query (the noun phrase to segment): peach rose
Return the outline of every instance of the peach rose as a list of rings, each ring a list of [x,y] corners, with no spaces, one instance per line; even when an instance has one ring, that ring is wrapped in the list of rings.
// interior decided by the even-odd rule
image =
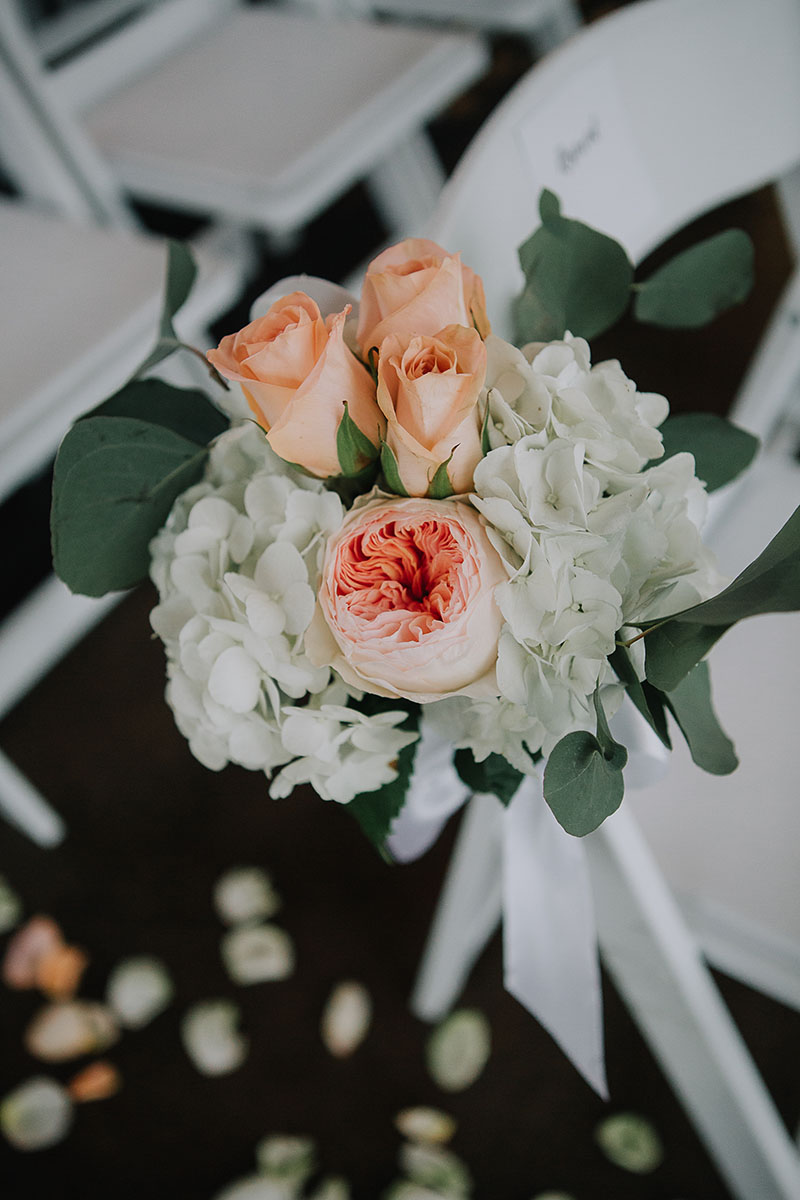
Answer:
[[[217,349],[208,351],[207,358],[226,378],[240,383],[250,407],[276,453],[289,462],[296,463],[320,478],[341,473],[336,444],[337,429],[347,401],[349,416],[376,447],[386,425],[376,404],[373,379],[343,341],[343,328],[349,309],[323,319],[316,303],[303,292],[295,292],[275,302],[266,313],[235,334],[224,337]]]
[[[499,556],[492,546],[477,512],[467,502],[379,497],[353,508],[327,547],[315,614],[305,636],[305,651],[315,665],[330,665],[348,684],[378,695],[428,702],[456,694],[475,697],[497,695],[495,668],[499,635],[503,620],[494,600],[494,587],[507,577]]]
[[[481,278],[461,263],[459,255],[450,255],[433,241],[413,237],[391,247],[376,257],[368,268],[362,289],[357,338],[365,356],[373,346],[380,347],[384,338],[392,333],[407,340],[416,335],[434,334],[451,323],[477,328],[482,337],[491,332],[485,310],[485,296]]]
[[[406,344],[398,335],[389,335],[382,344],[378,368],[377,402],[387,422],[386,441],[395,457],[404,488],[410,496],[425,496],[438,467],[448,460],[447,471],[453,491],[462,493],[471,489],[474,469],[482,457],[480,425],[477,403],[484,381],[487,358],[486,348],[477,331],[453,324],[434,336],[416,336]]]

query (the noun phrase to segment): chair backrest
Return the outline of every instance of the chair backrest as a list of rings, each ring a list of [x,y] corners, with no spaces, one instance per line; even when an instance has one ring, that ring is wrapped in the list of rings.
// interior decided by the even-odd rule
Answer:
[[[538,224],[537,198],[544,186],[560,195],[565,215],[577,217],[618,238],[635,262],[671,234],[705,211],[783,175],[800,161],[800,3],[789,0],[641,0],[586,27],[530,71],[497,108],[470,147],[444,191],[430,234],[482,273],[491,317],[499,333],[509,333],[509,303],[522,282],[516,248]]]
[[[12,4],[0,4],[0,158],[12,184],[27,199],[68,218],[126,228],[134,227],[137,223],[116,182],[76,123],[70,119],[40,62],[32,40],[20,22]]]

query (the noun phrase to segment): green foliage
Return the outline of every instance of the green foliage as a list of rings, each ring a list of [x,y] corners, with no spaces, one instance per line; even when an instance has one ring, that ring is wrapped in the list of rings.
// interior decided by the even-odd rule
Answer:
[[[707,413],[687,413],[668,417],[660,428],[664,445],[664,459],[654,460],[647,466],[653,465],[680,452],[689,452],[694,456],[697,476],[705,481],[709,493],[736,478],[749,466],[756,454],[759,446],[758,438],[719,415]]]
[[[165,427],[195,443],[205,445],[230,427],[228,418],[212,404],[204,393],[196,389],[186,389],[175,387],[160,379],[131,380],[86,417],[127,417]]]
[[[461,780],[474,792],[494,794],[506,807],[513,798],[524,778],[523,773],[511,766],[503,756],[494,753],[477,763],[469,749],[460,749],[455,752],[454,765]]]
[[[402,482],[396,458],[393,452],[386,442],[382,442],[380,454],[381,467],[388,491],[406,498],[408,494]]]
[[[645,642],[647,679],[656,687],[671,693],[730,626],[745,618],[768,612],[794,611],[800,609],[800,508],[798,508],[761,554],[717,596],[647,628]]]
[[[674,328],[696,328],[709,322],[722,312],[745,299],[753,282],[753,246],[748,236],[741,230],[729,230],[710,238],[673,257],[646,280],[634,282],[634,269],[623,247],[612,238],[579,221],[561,216],[559,199],[546,189],[540,194],[541,225],[518,250],[526,284],[514,307],[517,342],[560,339],[566,331],[590,339],[606,331],[624,315],[634,295],[633,316],[643,322]]]
[[[664,694],[646,680],[640,683],[626,648],[618,645],[613,654],[609,656],[609,662],[620,680],[625,685],[629,697],[668,750],[672,748],[665,711],[666,699]]]
[[[696,328],[704,326],[725,310],[743,301],[752,289],[754,251],[750,238],[742,230],[730,229],[705,240],[678,254],[646,280],[638,284],[634,305],[634,315],[641,322],[672,328]]]
[[[180,435],[168,427],[127,417],[106,416],[84,418],[72,428],[60,449],[55,468],[51,520],[54,570],[73,592],[96,596],[132,586],[146,576],[149,568],[149,542],[164,523],[176,497],[200,477],[207,454],[207,446]]]
[[[568,734],[559,741],[549,755],[543,781],[544,797],[562,827],[573,836],[584,836],[594,830],[620,806],[624,792],[623,769],[627,761],[627,751],[611,736],[599,696],[596,692],[594,699],[597,720],[597,736],[581,731]]]
[[[454,494],[454,489],[451,483],[448,473],[447,468],[452,458],[454,450],[445,462],[441,463],[430,482],[427,494],[428,498],[440,500],[449,498]]]
[[[527,285],[514,306],[518,342],[559,339],[568,330],[578,336],[593,338],[619,320],[628,306],[633,275],[633,268],[623,248],[613,239],[582,223],[561,216],[558,198],[545,189],[540,196],[541,225],[518,250]]]
[[[737,767],[738,761],[733,745],[718,723],[712,704],[709,670],[707,662],[700,662],[666,698],[666,703],[673,714],[688,744],[692,758],[697,765],[710,773],[721,775],[730,773]]]
[[[392,861],[385,844],[393,821],[400,812],[405,802],[411,776],[418,743],[414,742],[401,750],[398,759],[398,775],[395,780],[375,791],[360,794],[347,804],[347,811],[356,818],[363,831],[376,847],[385,861]],[[402,703],[365,696],[359,707],[361,711],[372,712],[408,707],[408,715],[400,728],[417,731],[419,722],[419,706],[407,706]]]
[[[378,456],[378,449],[362,431],[350,416],[348,403],[345,402],[342,416],[337,429],[337,453],[342,475],[351,479],[363,474]]]

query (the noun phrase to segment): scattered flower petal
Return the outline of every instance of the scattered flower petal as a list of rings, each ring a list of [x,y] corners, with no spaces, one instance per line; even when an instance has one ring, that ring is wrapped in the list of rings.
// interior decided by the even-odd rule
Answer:
[[[8,1141],[19,1150],[38,1150],[54,1145],[66,1136],[73,1119],[73,1105],[65,1089],[55,1080],[45,1077],[33,1077],[8,1094],[0,1105],[0,1128]]]
[[[538,1193],[531,1200],[575,1200],[575,1197],[570,1193],[549,1190],[549,1191]]]
[[[20,921],[23,908],[21,900],[8,883],[4,876],[0,875],[0,934],[5,934],[14,928]]]
[[[322,1180],[318,1188],[308,1195],[308,1200],[350,1200],[351,1190],[347,1181],[339,1177],[330,1177]]]
[[[226,924],[235,925],[255,921],[265,920],[273,916],[280,908],[281,902],[267,873],[258,867],[242,867],[229,870],[218,880],[214,890],[214,905],[219,916]]]
[[[117,1093],[121,1086],[121,1077],[116,1067],[106,1060],[99,1060],[90,1064],[74,1076],[67,1086],[68,1093],[72,1100],[78,1103],[106,1099]]]
[[[237,1030],[239,1007],[227,1000],[201,1002],[192,1007],[184,1016],[181,1027],[181,1033],[186,1051],[198,1071],[207,1075],[219,1075],[233,1071],[243,1062],[248,1050],[248,1041]]]
[[[430,1074],[439,1087],[446,1091],[454,1092],[466,1089],[479,1077],[487,1062],[491,1047],[490,1029],[486,1019],[479,1011],[463,1009],[453,1013],[435,1030],[429,1039],[426,1050],[427,1063]]]
[[[40,1010],[27,1028],[24,1039],[25,1046],[32,1055],[46,1062],[61,1062],[87,1054],[103,1051],[117,1040],[119,1032],[115,1016],[110,1009],[99,1003],[80,1000],[53,1002]]]
[[[315,1145],[313,1140],[307,1137],[273,1134],[261,1140],[256,1147],[256,1159],[260,1171],[272,1178],[290,1181],[298,1187],[315,1169]]]
[[[163,965],[158,959],[143,956],[125,960],[117,965],[109,978],[106,991],[106,999],[122,1025],[130,1029],[142,1028],[163,1011],[171,1002],[174,992],[172,981]]]
[[[295,962],[294,949],[289,935],[277,926],[265,924],[258,926],[241,926],[230,931],[222,940],[221,950],[226,969],[234,982],[244,985],[285,979],[293,973]]]
[[[275,1179],[262,1174],[246,1177],[229,1185],[220,1192],[213,1200],[296,1200],[298,1193],[297,1185],[293,1182]]]
[[[610,1117],[599,1124],[595,1130],[595,1140],[607,1158],[616,1165],[632,1173],[647,1174],[657,1169],[663,1161],[664,1153],[662,1142],[656,1130],[648,1120],[634,1113],[621,1113]]]
[[[431,1107],[420,1106],[403,1109],[395,1118],[395,1124],[400,1133],[410,1141],[434,1145],[447,1143],[454,1135],[457,1125],[455,1119],[442,1111]]]
[[[334,988],[326,1005],[321,1022],[321,1034],[323,1042],[332,1055],[340,1058],[349,1057],[365,1038],[371,1022],[372,1006],[370,995],[364,986],[356,982],[342,982]]]
[[[400,1166],[415,1183],[450,1197],[466,1197],[470,1194],[472,1183],[470,1175],[464,1163],[452,1152],[442,1147],[408,1143],[401,1147],[399,1159]]]
[[[451,1200],[448,1195],[438,1190],[434,1190],[414,1182],[405,1180],[395,1182],[383,1196],[383,1200]]]
[[[44,953],[38,960],[35,970],[36,986],[52,1000],[64,1000],[71,999],[77,991],[81,978],[89,963],[89,959],[85,952],[77,946],[62,944]]]
[[[28,989],[36,986],[36,973],[39,961],[46,954],[64,945],[60,928],[50,917],[38,915],[31,918],[20,928],[9,942],[4,959],[2,972],[4,984],[15,989]]]

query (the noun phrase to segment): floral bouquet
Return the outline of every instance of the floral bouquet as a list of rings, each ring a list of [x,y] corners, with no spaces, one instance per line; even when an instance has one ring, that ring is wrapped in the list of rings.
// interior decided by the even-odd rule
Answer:
[[[481,279],[454,254],[425,239],[410,239],[379,254],[366,272],[360,302],[332,284],[306,277],[279,283],[255,304],[253,320],[207,354],[220,393],[214,405],[201,393],[138,377],[68,433],[59,452],[54,478],[53,541],[55,569],[72,589],[94,595],[134,584],[149,571],[160,595],[150,621],[167,649],[167,699],[195,757],[215,771],[231,762],[268,774],[273,798],[287,797],[299,783],[349,808],[382,851],[425,768],[420,749],[427,738],[444,747],[466,787],[510,803],[525,779],[543,771],[543,798],[568,834],[587,835],[621,804],[626,751],[609,726],[620,705],[633,705],[667,748],[671,712],[698,765],[721,774],[736,767],[734,750],[714,719],[705,654],[730,625],[745,616],[799,606],[800,518],[797,512],[753,565],[727,587],[700,535],[708,491],[738,474],[755,452],[755,440],[718,418],[669,418],[666,399],[639,391],[615,360],[593,365],[584,332],[620,315],[634,290],[640,317],[674,324],[675,295],[711,312],[740,297],[749,259],[738,237],[714,251],[722,283],[712,284],[708,247],[678,258],[644,283],[633,284],[633,271],[596,270],[597,261],[628,259],[612,240],[560,215],[555,197],[543,194],[541,226],[520,252],[527,284],[517,307],[521,349],[491,332]],[[149,369],[178,345],[171,318],[191,286],[192,265],[182,248],[172,246],[162,336],[142,369]],[[586,316],[584,273],[598,303]]]

